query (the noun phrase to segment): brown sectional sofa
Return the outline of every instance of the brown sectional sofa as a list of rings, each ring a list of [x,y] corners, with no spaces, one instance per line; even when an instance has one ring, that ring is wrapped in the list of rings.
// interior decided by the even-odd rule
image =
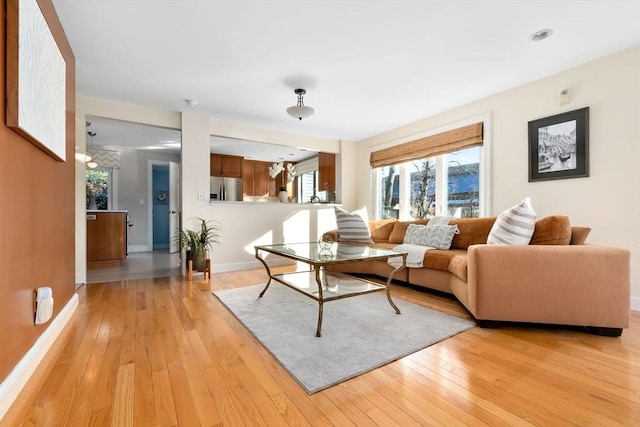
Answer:
[[[454,238],[450,250],[429,250],[425,255],[422,268],[407,268],[396,275],[395,279],[415,285],[453,294],[477,320],[480,326],[497,327],[502,322],[523,322],[580,326],[602,335],[619,336],[629,323],[630,297],[630,252],[626,249],[602,245],[584,244],[590,228],[571,226],[567,216],[550,216],[537,220],[531,244],[524,246],[500,245],[486,245],[487,239],[496,217],[451,219],[450,224],[457,224],[460,231]],[[374,246],[392,248],[402,243],[409,224],[426,224],[428,220],[405,221],[384,220],[368,222]],[[345,272],[377,275],[387,277],[393,268],[384,261],[377,260],[337,265],[335,269]],[[338,241],[337,229],[324,234]]]

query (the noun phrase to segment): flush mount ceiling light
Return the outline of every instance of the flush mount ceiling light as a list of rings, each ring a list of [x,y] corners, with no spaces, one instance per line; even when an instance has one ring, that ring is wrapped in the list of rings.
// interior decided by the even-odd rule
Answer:
[[[303,118],[307,118],[314,114],[314,109],[310,107],[304,105],[303,99],[303,95],[307,93],[305,89],[295,89],[294,93],[298,96],[297,105],[287,108],[287,113],[292,117],[302,120]]]
[[[553,34],[553,30],[551,29],[544,29],[536,32],[529,37],[530,40],[535,42],[544,40],[545,39],[549,37]]]

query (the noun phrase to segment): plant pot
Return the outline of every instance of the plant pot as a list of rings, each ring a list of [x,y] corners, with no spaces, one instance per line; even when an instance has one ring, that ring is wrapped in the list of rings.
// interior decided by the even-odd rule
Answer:
[[[280,190],[278,194],[279,201],[284,203],[288,202],[288,195],[287,191]]]
[[[193,261],[193,271],[200,271],[205,270],[206,267],[207,251],[198,254],[194,257],[194,252],[190,250],[186,252],[186,257],[187,261]]]

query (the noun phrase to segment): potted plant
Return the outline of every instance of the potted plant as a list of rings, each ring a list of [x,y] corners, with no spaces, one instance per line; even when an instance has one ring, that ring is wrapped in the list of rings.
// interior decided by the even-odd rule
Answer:
[[[180,230],[175,238],[179,242],[180,248],[185,250],[187,262],[193,259],[193,269],[199,271],[205,269],[208,250],[212,249],[213,244],[218,244],[220,241],[221,229],[220,225],[217,221],[207,220],[198,217],[193,219],[197,221],[197,226],[195,230],[189,229]]]

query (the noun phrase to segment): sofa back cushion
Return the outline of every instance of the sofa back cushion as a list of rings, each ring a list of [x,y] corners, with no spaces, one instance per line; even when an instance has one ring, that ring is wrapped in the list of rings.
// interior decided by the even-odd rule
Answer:
[[[569,218],[567,216],[557,215],[552,215],[540,219],[536,221],[534,231],[530,243],[532,245],[567,245],[570,243],[572,234],[570,222]]]
[[[451,246],[452,249],[468,249],[469,246],[475,244],[486,244],[488,236],[497,217],[483,217],[481,218],[452,218],[449,222],[450,225],[458,225],[459,233],[454,236]]]
[[[570,245],[580,245],[584,244],[592,228],[587,227],[577,226],[571,226],[571,236]]]
[[[421,220],[405,221],[395,221],[393,229],[389,237],[389,242],[392,243],[403,244],[404,240],[407,229],[410,224],[426,225],[429,221],[426,219],[419,219]]]
[[[395,219],[389,219],[385,220],[381,220],[369,221],[369,228],[371,233],[371,237],[374,242],[379,243],[384,243],[388,242],[396,221]]]

